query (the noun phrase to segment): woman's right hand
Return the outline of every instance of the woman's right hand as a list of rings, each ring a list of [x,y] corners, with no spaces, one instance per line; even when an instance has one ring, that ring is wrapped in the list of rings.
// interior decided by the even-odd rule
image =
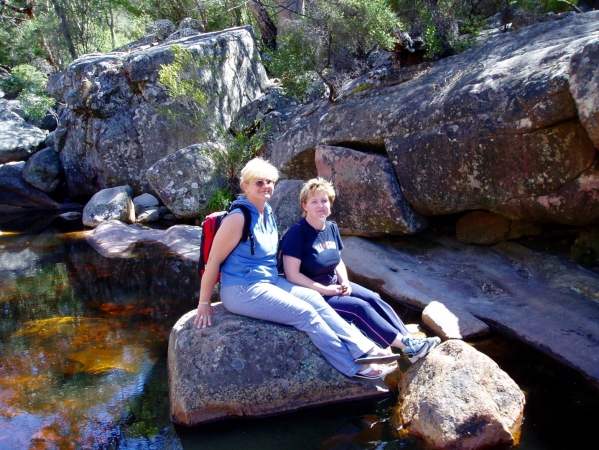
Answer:
[[[217,311],[214,311],[210,303],[200,303],[198,306],[196,316],[194,319],[194,323],[198,329],[202,328],[206,328],[206,326],[211,326],[211,321],[212,315],[217,314]]]

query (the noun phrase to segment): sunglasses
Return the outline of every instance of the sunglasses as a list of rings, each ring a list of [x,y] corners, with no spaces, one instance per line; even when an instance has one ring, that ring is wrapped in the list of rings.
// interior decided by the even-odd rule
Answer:
[[[253,182],[259,188],[261,188],[265,186],[265,185],[268,186],[274,185],[275,181],[269,179],[265,180],[259,179]]]

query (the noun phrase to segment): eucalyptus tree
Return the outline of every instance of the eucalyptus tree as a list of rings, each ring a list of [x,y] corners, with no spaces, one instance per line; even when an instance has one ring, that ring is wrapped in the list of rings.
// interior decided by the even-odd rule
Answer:
[[[372,51],[377,48],[385,48],[392,49],[395,41],[393,31],[397,24],[397,19],[386,0],[322,0],[308,2],[302,15],[286,22],[286,34],[278,40],[278,50],[269,54],[267,58],[269,68],[274,75],[280,77],[287,93],[301,101],[305,101],[308,92],[318,79],[327,87],[329,100],[333,102],[337,100],[339,88],[347,79],[361,74],[365,67],[365,62]]]

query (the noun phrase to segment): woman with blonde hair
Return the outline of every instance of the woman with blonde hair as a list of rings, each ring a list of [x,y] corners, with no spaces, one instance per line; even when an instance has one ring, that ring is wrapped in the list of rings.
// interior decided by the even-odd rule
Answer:
[[[278,244],[278,234],[273,212],[267,201],[271,198],[278,175],[277,169],[265,160],[256,158],[249,161],[241,171],[240,186],[244,194],[232,206],[243,204],[250,210],[252,219],[250,229],[253,234],[255,247],[253,255],[250,241],[240,242],[243,233],[244,219],[241,209],[233,209],[223,220],[215,236],[201,283],[198,308],[194,322],[199,329],[212,324],[212,316],[217,313],[211,308],[211,299],[219,271],[221,275],[220,295],[223,306],[232,313],[292,326],[307,333],[312,341],[330,364],[346,376],[366,378],[381,378],[391,371],[391,367],[371,364],[394,362],[398,355],[380,348],[340,317],[319,293],[311,289],[295,285],[278,275],[276,260]]]
[[[333,184],[320,177],[308,181],[304,184],[300,193],[300,202],[305,217],[291,227],[285,236],[282,249],[285,277],[294,284],[310,288],[320,293],[339,315],[358,328],[373,341],[383,348],[391,346],[399,348],[412,363],[423,357],[441,341],[438,337],[424,339],[411,336],[405,325],[391,307],[381,299],[377,293],[349,281],[346,267],[341,257],[343,243],[335,222],[327,221],[335,195]]]

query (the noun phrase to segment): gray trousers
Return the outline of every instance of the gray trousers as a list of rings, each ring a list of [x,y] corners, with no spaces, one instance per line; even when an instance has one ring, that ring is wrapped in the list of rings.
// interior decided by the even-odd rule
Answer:
[[[220,294],[223,306],[232,313],[292,326],[307,333],[312,341],[330,364],[346,376],[353,377],[362,367],[353,361],[376,346],[357,329],[340,317],[318,292],[311,289],[293,284],[282,277],[277,277],[276,284],[263,282],[243,285],[225,286],[221,287]]]

